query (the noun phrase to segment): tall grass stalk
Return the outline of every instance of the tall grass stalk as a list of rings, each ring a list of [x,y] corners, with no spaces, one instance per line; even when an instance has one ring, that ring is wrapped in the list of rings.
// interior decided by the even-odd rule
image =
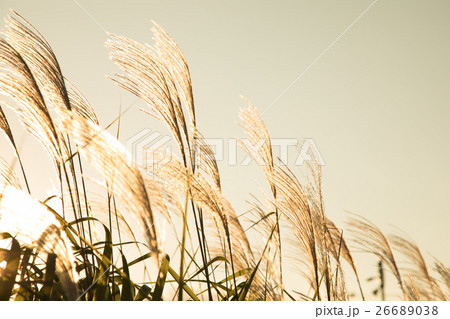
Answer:
[[[213,151],[202,134],[197,119],[190,70],[181,49],[169,34],[155,23],[153,30],[155,45],[143,45],[125,37],[111,34],[106,46],[111,50],[111,59],[122,71],[110,77],[121,88],[136,96],[148,106],[143,111],[165,125],[177,147],[177,152],[161,168],[156,165],[160,151],[154,150],[155,157],[140,166],[131,160],[119,138],[122,113],[106,127],[101,127],[94,109],[83,95],[63,74],[62,69],[49,43],[29,22],[13,11],[6,21],[6,27],[0,41],[0,130],[5,134],[10,148],[17,156],[25,187],[21,183],[12,166],[0,158],[0,234],[5,247],[0,249],[0,263],[7,264],[0,272],[0,300],[108,300],[112,301],[145,300],[334,300],[367,299],[379,294],[386,299],[384,264],[396,280],[395,292],[403,300],[450,300],[450,269],[437,259],[431,267],[417,245],[402,235],[385,235],[377,226],[359,215],[349,219],[347,230],[342,230],[326,215],[322,193],[322,170],[315,162],[308,163],[308,176],[301,180],[283,163],[274,157],[269,131],[257,109],[249,103],[240,113],[241,125],[247,138],[240,141],[241,146],[262,169],[270,189],[270,195],[255,199],[250,210],[244,213],[237,212],[223,193],[219,168]],[[10,108],[28,132],[44,149],[53,165],[59,184],[56,193],[40,202],[28,183],[35,167],[24,166],[3,106]],[[371,294],[366,292],[353,253],[353,246],[374,256],[374,262],[379,261],[379,285]],[[295,285],[286,283],[286,268],[292,268],[301,279]],[[159,221],[164,219],[170,227],[169,235],[165,235]],[[117,122],[117,132],[113,135],[107,131]],[[95,200],[100,185],[103,200]],[[358,287],[348,288],[353,282]],[[91,177],[91,168],[97,171]]]

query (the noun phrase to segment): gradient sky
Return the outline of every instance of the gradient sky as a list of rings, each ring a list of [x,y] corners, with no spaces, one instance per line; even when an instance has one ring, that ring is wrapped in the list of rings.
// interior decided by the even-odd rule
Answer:
[[[81,89],[96,109],[101,122],[105,126],[117,116],[119,105],[126,109],[135,99],[104,77],[119,71],[108,58],[108,51],[104,46],[107,36],[104,31],[127,36],[137,41],[151,43],[151,20],[156,21],[171,34],[183,50],[191,69],[199,127],[206,137],[225,139],[244,136],[238,120],[239,109],[246,106],[238,96],[244,95],[261,111],[273,138],[313,138],[326,163],[324,167],[324,195],[327,214],[341,226],[346,218],[345,210],[364,215],[388,232],[393,224],[408,233],[429,256],[435,256],[448,264],[450,260],[449,240],[450,208],[450,152],[448,140],[450,136],[450,35],[450,1],[380,0],[327,52],[310,69],[293,87],[268,109],[274,100],[338,38],[373,1],[79,1],[91,18],[72,0],[39,1],[1,0],[0,16],[5,17],[11,7],[37,27],[51,44],[62,66],[63,73]],[[225,194],[240,212],[248,209],[249,193],[259,195],[259,184],[265,185],[263,175],[254,164],[247,167],[231,166],[221,161],[220,166]],[[123,118],[121,137],[122,142],[145,127],[166,132],[160,124],[137,110],[145,105],[138,101]],[[34,153],[39,151],[28,137],[24,142],[25,164],[29,166],[46,165]],[[38,174],[31,187],[42,189]]]

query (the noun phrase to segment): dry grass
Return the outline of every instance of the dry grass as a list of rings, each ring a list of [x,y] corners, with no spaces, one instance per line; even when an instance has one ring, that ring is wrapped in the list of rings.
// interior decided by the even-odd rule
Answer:
[[[27,182],[27,175],[6,116],[0,107],[0,125],[19,161],[28,193],[11,167],[4,161],[0,160],[0,232],[11,241],[9,248],[1,250],[0,261],[8,262],[0,274],[0,296],[4,299],[27,300],[264,300],[350,300],[349,281],[355,279],[359,290],[356,299],[365,299],[356,264],[346,234],[325,214],[320,166],[310,162],[308,179],[302,182],[285,166],[274,158],[269,132],[257,109],[251,105],[241,111],[242,128],[249,139],[241,141],[241,146],[261,167],[271,191],[270,197],[254,200],[251,211],[254,219],[249,229],[244,229],[240,216],[222,193],[220,174],[213,150],[206,142],[197,123],[191,78],[187,62],[175,41],[157,24],[153,29],[155,46],[142,45],[130,39],[114,35],[107,42],[112,59],[123,72],[112,77],[113,81],[145,102],[149,109],[143,110],[166,125],[178,147],[178,156],[173,156],[167,164],[156,169],[151,162],[141,167],[132,162],[117,138],[100,126],[94,109],[83,95],[63,75],[59,64],[49,44],[35,28],[14,11],[6,22],[6,28],[0,41],[0,91],[2,104],[12,109],[26,129],[47,152],[58,176],[59,192],[41,202],[35,200]],[[450,272],[448,268],[436,260],[434,271],[429,268],[417,245],[399,236],[387,237],[375,225],[361,217],[350,219],[350,228],[356,242],[364,250],[378,257],[394,276],[405,300],[449,300]],[[83,170],[86,161],[100,174],[106,201],[102,203],[90,188],[90,180]],[[286,265],[293,266],[305,281],[293,290],[287,289],[283,282]],[[165,236],[157,221],[164,217],[174,235],[176,249],[170,252],[165,249]],[[394,249],[408,260],[408,267],[400,267]],[[126,246],[137,246],[138,258],[128,255]],[[292,263],[288,250],[297,250],[299,262]],[[249,231],[258,233],[259,242],[252,241]],[[383,268],[380,268],[380,287],[384,289]],[[141,271],[148,279],[136,279]],[[145,235],[145,242],[140,242],[141,235]],[[131,271],[132,265],[141,269]]]

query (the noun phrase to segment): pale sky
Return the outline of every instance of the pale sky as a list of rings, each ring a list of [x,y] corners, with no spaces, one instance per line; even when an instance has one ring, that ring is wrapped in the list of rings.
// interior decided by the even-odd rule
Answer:
[[[91,18],[73,0],[41,1],[1,0],[0,16],[5,17],[11,7],[27,19],[44,35],[55,51],[66,77],[78,86],[94,106],[104,127],[117,116],[119,103],[124,109],[136,100],[105,77],[119,70],[108,58],[108,51],[104,46],[107,36],[102,28],[113,33],[127,36],[139,42],[151,43],[151,19],[168,31],[179,44],[189,63],[193,81],[199,127],[206,137],[226,139],[243,136],[238,117],[239,109],[246,106],[238,96],[245,95],[262,113],[273,138],[313,138],[326,163],[323,168],[325,205],[328,216],[341,226],[346,218],[345,210],[357,213],[371,220],[388,233],[394,224],[410,235],[424,251],[449,264],[450,162],[449,136],[450,100],[450,1],[380,0],[322,56],[321,55],[374,1],[79,1]],[[255,164],[245,167],[219,162],[224,192],[238,211],[246,211],[250,193],[259,195],[259,184],[265,185],[263,175]],[[159,123],[138,111],[144,104],[138,101],[122,120],[121,142],[146,127],[167,132]],[[48,159],[32,155],[39,150],[28,137],[25,144],[25,166],[41,168]],[[301,75],[319,57],[318,61],[271,108],[266,108]],[[42,189],[39,174],[30,185],[36,189]]]

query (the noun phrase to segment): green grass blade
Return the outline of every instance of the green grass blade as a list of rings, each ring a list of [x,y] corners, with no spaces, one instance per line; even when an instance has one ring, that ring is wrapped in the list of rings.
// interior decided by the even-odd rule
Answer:
[[[198,297],[196,295],[189,287],[185,282],[182,287],[185,292],[195,301],[200,301]],[[170,267],[169,267],[168,271],[170,274],[175,280],[175,281],[179,282],[180,278],[176,272]]]
[[[122,262],[123,266],[122,287],[121,301],[130,301],[134,300],[134,288],[131,281],[130,276],[128,264],[125,255],[121,252]]]
[[[103,300],[107,300],[108,287],[109,277],[109,269],[111,265],[112,247],[112,243],[111,234],[107,227],[104,225],[105,235],[105,246],[103,251],[101,263],[95,276],[94,282],[96,282],[95,289],[95,295],[94,299],[99,301]]]
[[[241,291],[239,295],[239,301],[244,301],[250,289],[251,285],[258,270],[261,261],[261,259],[255,267],[252,273],[245,283],[245,284]]]
[[[166,281],[167,273],[169,268],[170,260],[169,256],[166,254],[163,258],[159,272],[157,280],[153,294],[153,299],[151,300],[157,301],[161,301],[164,288]]]
[[[30,259],[32,253],[32,249],[28,248],[25,248],[23,253],[22,260],[20,268],[21,268],[20,287],[18,291],[14,300],[17,301],[28,301],[33,300],[33,294],[31,290],[31,286],[29,281],[28,278],[25,278],[25,275],[28,274],[28,267]]]
[[[56,269],[56,255],[54,254],[49,254],[47,258],[47,259],[44,278],[44,282],[43,286],[40,291],[41,300],[43,300],[47,301],[51,300],[52,291],[53,287],[53,283],[56,277],[55,271]]]
[[[152,255],[152,253],[150,252],[148,253],[147,253],[143,255],[128,263],[128,267],[130,267],[138,263],[151,257]],[[122,270],[124,268],[118,268],[118,270]]]
[[[144,285],[139,288],[139,292],[137,294],[135,298],[135,301],[141,301],[145,299],[149,296],[151,292],[151,288],[149,286],[145,285]]]
[[[204,272],[205,268],[209,267],[211,265],[216,262],[222,261],[226,263],[228,263],[228,261],[225,257],[221,256],[217,256],[215,257],[206,263],[206,265],[202,267],[191,276],[190,279],[192,279],[196,277],[199,274],[203,272]]]

